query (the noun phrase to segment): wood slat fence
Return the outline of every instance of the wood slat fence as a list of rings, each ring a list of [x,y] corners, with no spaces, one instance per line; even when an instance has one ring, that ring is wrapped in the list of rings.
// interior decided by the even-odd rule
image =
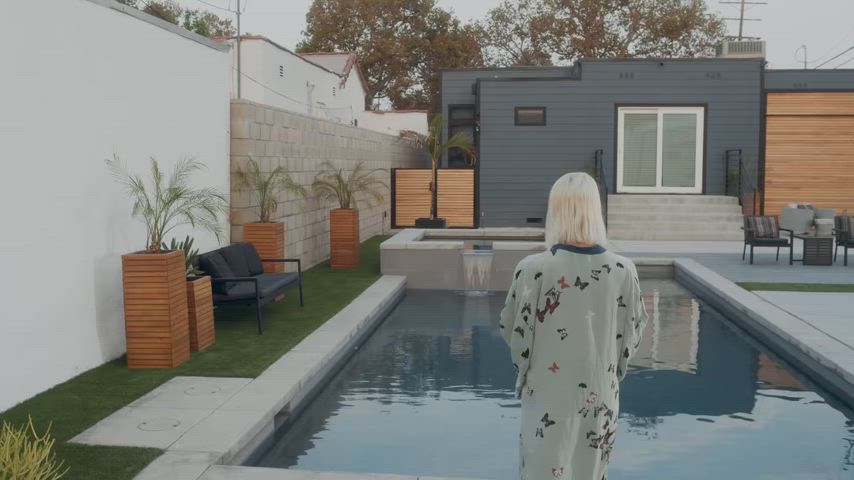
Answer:
[[[392,228],[414,227],[416,218],[430,217],[432,199],[430,190],[431,170],[422,168],[398,168],[391,171],[392,183]],[[475,170],[471,168],[464,169],[438,169],[438,187],[437,204],[438,216],[447,220],[449,227],[464,228],[472,228],[476,227],[475,204]]]

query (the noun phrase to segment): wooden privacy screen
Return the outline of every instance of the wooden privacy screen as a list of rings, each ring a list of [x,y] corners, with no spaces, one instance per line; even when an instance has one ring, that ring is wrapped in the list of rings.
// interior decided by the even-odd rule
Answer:
[[[475,169],[439,169],[438,174],[438,195],[437,202],[438,216],[447,220],[449,227],[474,228],[475,186]],[[392,199],[394,210],[393,226],[396,228],[413,227],[417,218],[429,217],[431,208],[431,193],[429,189],[431,174],[431,169],[395,169],[393,173],[393,186]]]
[[[809,203],[820,208],[835,208],[840,212],[847,209],[854,214],[854,92],[816,92],[788,93],[768,93],[767,101],[765,171],[765,215],[778,215],[782,208],[791,203]]]

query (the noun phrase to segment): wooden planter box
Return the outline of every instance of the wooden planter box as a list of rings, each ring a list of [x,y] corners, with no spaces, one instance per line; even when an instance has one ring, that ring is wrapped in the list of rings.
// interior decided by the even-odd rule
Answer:
[[[211,279],[207,276],[192,279],[188,279],[186,283],[188,310],[188,318],[190,349],[194,352],[199,352],[215,343],[215,333],[212,297]]]
[[[190,349],[187,316],[187,293],[184,255],[181,250],[167,253],[135,253],[122,256],[124,305],[127,351],[127,364],[129,368],[174,368],[190,358]]]
[[[284,226],[284,222],[272,222],[266,223],[254,222],[243,225],[243,241],[254,245],[261,259],[274,259],[285,258],[285,247]],[[265,272],[272,273],[279,273],[284,272],[285,265],[281,263],[264,263],[263,267]]]
[[[330,213],[330,265],[332,269],[343,268],[354,268],[358,266],[359,262],[359,249],[360,245],[359,236],[359,217],[358,210],[352,209],[332,209]]]

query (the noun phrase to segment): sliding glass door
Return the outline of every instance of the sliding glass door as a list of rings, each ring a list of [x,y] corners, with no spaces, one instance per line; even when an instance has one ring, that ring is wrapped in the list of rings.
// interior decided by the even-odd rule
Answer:
[[[703,131],[704,111],[703,107],[621,107],[618,111],[617,191],[627,193],[702,193],[703,151]]]

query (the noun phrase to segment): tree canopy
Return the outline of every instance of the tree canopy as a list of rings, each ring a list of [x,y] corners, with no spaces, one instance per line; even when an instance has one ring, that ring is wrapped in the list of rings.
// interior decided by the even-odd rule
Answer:
[[[309,10],[304,38],[297,46],[299,52],[322,51],[344,51],[358,54],[360,63],[367,78],[369,94],[367,101],[368,105],[376,105],[386,100],[397,108],[429,108],[437,99],[438,85],[434,75],[439,69],[478,66],[483,64],[478,39],[473,28],[462,24],[455,16],[437,6],[435,0],[315,0]]]
[[[438,7],[435,0],[314,0],[306,16],[307,25],[297,51],[343,51],[356,53],[366,76],[370,93],[366,100],[369,106],[386,102],[397,108],[430,108],[436,112],[439,93],[438,72],[443,69],[464,67],[568,64],[581,58],[644,57],[690,57],[710,55],[725,33],[724,22],[708,10],[704,0],[504,0],[479,20],[465,24],[451,12]]]
[[[137,0],[116,0],[120,3],[136,8],[142,4],[142,11],[166,21],[181,26],[186,29],[207,37],[220,36],[233,36],[236,32],[231,20],[222,18],[212,12],[203,10],[185,9],[173,0],[152,0],[141,2]]]

